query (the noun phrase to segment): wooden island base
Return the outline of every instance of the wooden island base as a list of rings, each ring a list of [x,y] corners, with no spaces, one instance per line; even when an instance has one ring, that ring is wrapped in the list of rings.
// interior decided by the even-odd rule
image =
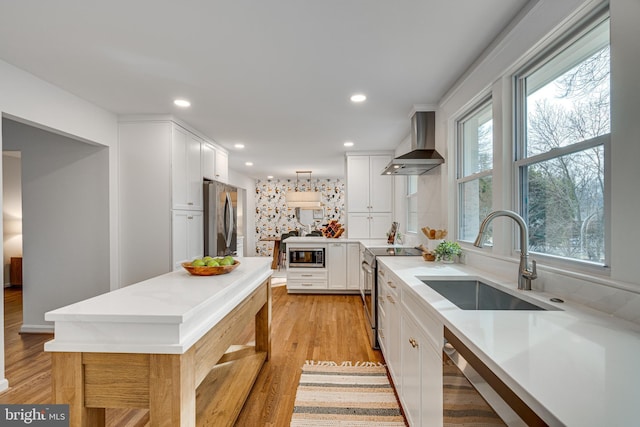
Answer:
[[[105,426],[105,408],[148,408],[150,426],[232,426],[236,419],[264,363],[270,356],[271,310],[271,282],[267,280],[203,336],[183,354],[96,353],[80,352],[52,352],[52,384],[54,404],[70,404],[70,426]],[[238,345],[234,342],[251,320],[255,319],[255,346]]]

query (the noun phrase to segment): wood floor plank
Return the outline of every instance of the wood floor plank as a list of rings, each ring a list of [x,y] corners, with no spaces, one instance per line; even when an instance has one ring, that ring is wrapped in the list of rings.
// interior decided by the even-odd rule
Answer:
[[[362,305],[359,295],[288,295],[285,286],[275,286],[272,291],[272,315],[271,358],[264,366],[236,422],[236,426],[288,426],[295,401],[295,394],[302,366],[306,360],[328,360],[340,363],[344,361],[365,361],[384,362],[380,352],[370,348]],[[5,288],[5,344],[6,376],[10,384],[10,389],[0,394],[0,403],[25,403],[42,404],[51,403],[51,356],[43,351],[43,344],[53,337],[47,334],[19,334],[22,317],[22,289]],[[107,426],[139,427],[148,426],[148,410],[137,410],[107,409]],[[251,343],[254,339],[255,326],[251,325],[242,333],[240,343]]]

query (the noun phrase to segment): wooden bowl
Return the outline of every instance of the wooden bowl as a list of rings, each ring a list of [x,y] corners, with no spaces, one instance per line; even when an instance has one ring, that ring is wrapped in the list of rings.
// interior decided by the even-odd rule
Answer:
[[[423,252],[423,254],[422,255],[424,260],[427,261],[432,262],[430,261],[435,261],[436,257],[434,254],[427,252]]]
[[[234,270],[240,263],[239,261],[235,260],[234,264],[225,266],[210,267],[204,266],[192,266],[190,262],[184,262],[180,265],[192,275],[201,276],[206,276],[226,274]]]

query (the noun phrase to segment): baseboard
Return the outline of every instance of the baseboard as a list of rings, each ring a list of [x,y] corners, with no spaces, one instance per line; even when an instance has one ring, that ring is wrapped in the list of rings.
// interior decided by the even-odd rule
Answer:
[[[20,329],[20,333],[23,334],[29,334],[29,333],[33,334],[48,333],[53,334],[54,332],[54,326],[52,325],[22,325]]]
[[[8,389],[9,387],[9,383],[7,379],[4,378],[0,380],[0,393]]]

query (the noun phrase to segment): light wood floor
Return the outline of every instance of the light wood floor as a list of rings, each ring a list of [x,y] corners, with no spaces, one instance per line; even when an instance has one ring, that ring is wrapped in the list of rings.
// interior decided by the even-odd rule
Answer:
[[[264,366],[238,419],[236,426],[288,426],[294,405],[295,393],[302,366],[306,360],[343,362],[348,361],[383,361],[381,353],[370,348],[360,296],[356,295],[288,295],[284,286],[275,286],[273,291],[272,342],[272,358]],[[43,344],[53,337],[47,334],[18,334],[22,318],[22,294],[20,289],[6,288],[4,292],[5,300],[5,370],[11,388],[0,395],[0,403],[27,403],[40,404],[51,403],[50,355],[43,352]],[[146,426],[148,419],[146,411],[107,410],[107,423],[111,426]],[[252,338],[253,329],[249,326],[243,335],[241,342],[249,342]]]

